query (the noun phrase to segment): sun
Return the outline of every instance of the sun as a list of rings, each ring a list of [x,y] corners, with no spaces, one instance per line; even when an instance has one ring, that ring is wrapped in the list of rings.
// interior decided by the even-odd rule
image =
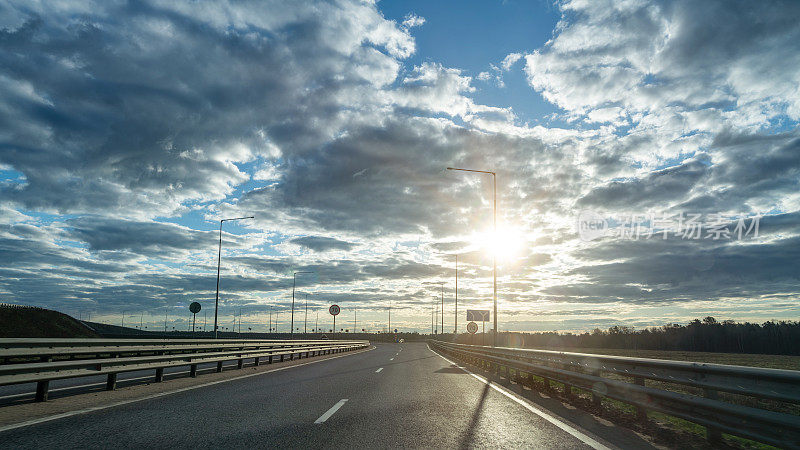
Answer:
[[[518,256],[525,243],[524,235],[517,228],[509,226],[499,226],[496,233],[492,230],[485,232],[473,234],[470,239],[476,247],[478,247],[490,255],[495,255],[498,261],[512,261]]]

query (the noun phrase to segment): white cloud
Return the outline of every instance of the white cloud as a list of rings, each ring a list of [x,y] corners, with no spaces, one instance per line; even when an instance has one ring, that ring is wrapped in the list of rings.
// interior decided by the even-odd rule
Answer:
[[[422,26],[426,20],[422,17],[411,13],[407,14],[402,22],[402,26],[407,29],[410,28]]]
[[[523,55],[520,53],[510,53],[505,57],[501,63],[503,70],[509,71],[514,64],[521,59]]]

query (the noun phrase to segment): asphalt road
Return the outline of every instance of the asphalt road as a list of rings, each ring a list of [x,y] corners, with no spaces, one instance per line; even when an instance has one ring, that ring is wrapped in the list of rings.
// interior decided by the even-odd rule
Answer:
[[[626,430],[596,423],[590,416],[573,411],[571,420],[565,420],[537,404],[487,384],[443,359],[422,343],[378,344],[373,350],[201,388],[88,413],[67,417],[0,433],[2,448],[174,448],[203,447],[252,448],[256,447],[351,448],[562,448],[647,447],[647,443]]]

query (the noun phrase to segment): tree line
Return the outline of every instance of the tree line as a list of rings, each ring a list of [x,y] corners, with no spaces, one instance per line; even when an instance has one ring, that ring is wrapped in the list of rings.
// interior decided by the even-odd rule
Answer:
[[[720,322],[710,316],[701,320],[696,319],[686,325],[674,324],[638,330],[624,326],[615,326],[605,330],[598,329],[580,334],[551,332],[525,333],[501,333],[500,337],[503,345],[533,348],[606,348],[740,353],[800,355],[800,321],[769,321],[759,324],[746,322],[740,323],[730,320]]]

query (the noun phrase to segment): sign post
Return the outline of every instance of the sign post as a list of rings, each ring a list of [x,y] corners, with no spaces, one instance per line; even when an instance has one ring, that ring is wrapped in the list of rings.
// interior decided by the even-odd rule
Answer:
[[[478,329],[477,322],[476,324],[474,321],[470,321],[467,326],[467,330],[470,335],[470,341],[474,346],[475,340],[475,336],[474,336]]]
[[[336,317],[340,312],[340,308],[338,305],[334,304],[329,307],[329,312],[333,317],[333,337],[335,340],[336,334],[336,322],[335,324]]]
[[[483,329],[482,334],[482,339],[485,346],[485,324],[490,318],[490,310],[467,310],[467,321],[482,322]],[[477,323],[476,325],[476,332],[477,330]]]
[[[193,334],[195,331],[196,315],[201,309],[201,304],[197,302],[192,302],[189,307],[191,313],[192,311],[193,315],[193,319],[192,332]]]

